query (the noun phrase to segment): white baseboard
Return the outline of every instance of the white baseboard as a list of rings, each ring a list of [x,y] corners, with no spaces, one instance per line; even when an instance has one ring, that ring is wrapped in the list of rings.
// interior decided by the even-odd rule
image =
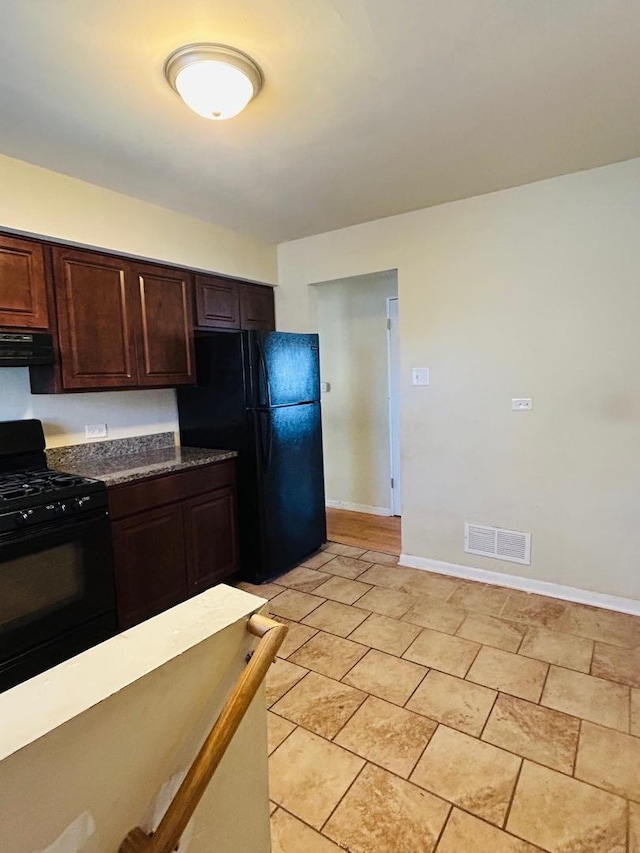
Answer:
[[[404,554],[400,554],[399,565],[484,583],[506,587],[559,599],[634,615],[640,615],[640,600],[621,597],[603,593],[571,587],[540,580],[528,578],[430,559]]]
[[[339,501],[326,500],[326,506],[330,508],[339,509],[381,516],[391,516],[391,508],[363,505],[354,503]]]

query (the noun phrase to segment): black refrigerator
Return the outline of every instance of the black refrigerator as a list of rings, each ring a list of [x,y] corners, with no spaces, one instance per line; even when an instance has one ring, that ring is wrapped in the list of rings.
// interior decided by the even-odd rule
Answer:
[[[197,386],[178,388],[178,401],[181,441],[186,446],[238,450],[238,501],[241,566],[244,579],[259,583],[274,578],[296,565],[326,540],[326,524],[320,401],[319,348],[318,335],[255,331],[238,332],[205,332],[197,334],[195,342]]]

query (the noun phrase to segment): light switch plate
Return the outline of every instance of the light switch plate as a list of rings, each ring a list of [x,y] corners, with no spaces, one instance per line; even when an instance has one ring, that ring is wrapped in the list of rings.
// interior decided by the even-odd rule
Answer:
[[[513,411],[528,411],[532,409],[532,398],[512,398],[511,403],[511,407]]]
[[[417,386],[430,386],[430,377],[429,368],[417,368],[413,367],[412,370],[412,385]]]
[[[101,424],[91,424],[85,425],[85,438],[107,438],[107,423]]]

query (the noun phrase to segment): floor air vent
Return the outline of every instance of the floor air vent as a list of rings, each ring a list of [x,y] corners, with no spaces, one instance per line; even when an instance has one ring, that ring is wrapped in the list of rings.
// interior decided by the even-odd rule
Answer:
[[[530,565],[531,535],[532,534],[475,524],[465,523],[465,535],[464,548],[466,552],[522,564]]]

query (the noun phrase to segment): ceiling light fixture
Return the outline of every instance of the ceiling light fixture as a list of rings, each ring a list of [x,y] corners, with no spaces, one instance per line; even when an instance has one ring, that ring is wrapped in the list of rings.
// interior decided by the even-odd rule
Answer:
[[[219,44],[200,43],[181,47],[172,53],[166,61],[164,68],[165,75],[169,83],[191,109],[203,117],[214,120],[228,119],[240,113],[259,92],[263,82],[263,75],[257,64],[247,55],[233,48]]]

